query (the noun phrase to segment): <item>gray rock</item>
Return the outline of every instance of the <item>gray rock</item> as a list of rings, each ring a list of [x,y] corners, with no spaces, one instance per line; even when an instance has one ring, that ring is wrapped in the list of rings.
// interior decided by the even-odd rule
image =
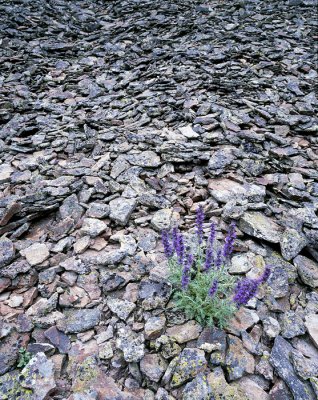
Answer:
[[[158,354],[147,354],[141,359],[140,364],[140,369],[143,374],[152,381],[156,382],[160,382],[159,381],[164,373],[168,366],[167,362]]]
[[[211,157],[208,164],[208,170],[213,171],[213,175],[222,173],[224,170],[224,168],[232,164],[232,163],[235,158],[231,149],[230,149],[224,148],[226,149],[221,149],[216,151]]]
[[[207,362],[205,358],[205,354],[203,350],[189,348],[185,348],[181,353],[178,358],[173,373],[171,381],[171,387],[173,388],[181,386],[184,383],[197,376],[201,372],[205,370],[207,366]]]
[[[272,219],[259,212],[246,212],[240,220],[239,225],[240,230],[249,235],[273,243],[280,243],[282,235],[282,230],[280,226],[275,223]]]
[[[141,334],[137,334],[132,331],[127,327],[123,327],[118,330],[118,336],[116,342],[116,347],[123,351],[124,359],[128,362],[139,362],[143,358],[145,353],[144,336]]]
[[[280,319],[281,331],[281,335],[285,338],[290,339],[296,336],[303,335],[306,331],[304,323],[302,317],[294,311],[288,311],[282,315]]]
[[[206,376],[200,373],[197,377],[190,382],[186,384],[185,388],[183,390],[182,400],[209,400],[212,398],[211,395],[212,394],[211,389]]]
[[[137,306],[133,303],[126,300],[123,300],[115,298],[109,298],[107,301],[107,305],[113,313],[114,313],[120,318],[125,321],[136,307]]]
[[[12,279],[16,278],[17,274],[22,274],[27,272],[31,269],[31,265],[24,259],[20,259],[18,260],[13,262],[6,266],[2,268],[0,272],[0,276],[6,277]]]
[[[316,314],[311,314],[305,317],[305,325],[309,334],[311,338],[315,344],[318,349],[318,315]]]
[[[232,200],[241,200],[245,199],[251,202],[263,202],[265,195],[265,187],[247,183],[242,184],[232,180],[225,178],[221,178],[219,179],[210,179],[208,185],[209,191],[212,197],[216,200],[222,203],[226,203]]]
[[[270,362],[274,368],[277,375],[281,377],[288,387],[292,393],[295,399],[310,400],[316,399],[310,386],[299,378],[295,372],[290,360],[293,348],[287,341],[280,336],[277,336],[274,343],[274,346],[271,353]]]
[[[1,268],[10,263],[14,258],[15,254],[15,250],[12,241],[7,238],[4,238],[0,239],[0,268]]]
[[[142,302],[142,307],[146,310],[150,310],[161,307],[162,308],[165,306],[169,299],[172,291],[171,286],[165,283],[157,283],[150,281],[142,281],[140,285],[138,294],[139,298]]]
[[[80,205],[79,205],[77,196],[73,193],[72,195],[66,198],[63,202],[59,210],[60,215],[61,219],[63,219],[67,217],[70,217],[76,222],[80,219],[84,212],[84,208]]]
[[[289,283],[288,274],[284,268],[283,270],[280,266],[272,265],[271,272],[271,274],[267,282],[268,287],[270,290],[270,292],[274,298],[279,298],[283,297],[287,295],[289,291]]]
[[[34,243],[29,247],[21,251],[21,254],[26,257],[27,262],[32,266],[34,266],[40,264],[46,260],[49,256],[49,251],[46,245],[42,243]]]
[[[138,154],[131,155],[127,157],[127,160],[133,165],[143,167],[153,167],[151,168],[157,167],[161,165],[161,161],[159,156],[154,152],[152,151],[145,151]]]
[[[109,205],[102,203],[94,202],[89,204],[89,207],[86,213],[86,216],[92,218],[102,219],[107,217],[108,216],[110,212],[110,208]]]
[[[82,226],[81,231],[84,235],[88,235],[93,238],[97,237],[99,235],[104,232],[107,228],[107,224],[105,222],[95,218],[84,218]]]
[[[232,335],[228,335],[228,347],[225,360],[226,368],[229,380],[232,381],[242,377],[243,375],[248,374],[254,374],[255,364],[254,357],[250,354],[244,349],[242,341],[238,338]]]
[[[101,317],[101,311],[93,308],[91,309],[69,310],[65,310],[63,314],[64,314],[64,318],[57,322],[57,328],[66,333],[77,333],[84,332],[98,325],[100,321]]]
[[[113,200],[109,203],[110,207],[110,218],[117,223],[121,225],[125,225],[127,224],[131,214],[134,210],[136,206],[137,202],[136,199],[128,199],[121,197]]]
[[[297,266],[298,273],[302,281],[309,286],[313,288],[317,288],[318,286],[318,264],[315,262],[306,257],[298,255],[294,260],[294,264]]]
[[[156,212],[153,216],[151,220],[151,223],[152,227],[160,232],[165,229],[169,229],[172,226],[178,221],[179,215],[171,209],[170,208],[166,208]]]
[[[281,330],[281,328],[279,322],[274,318],[269,316],[262,320],[264,331],[264,332],[268,338],[274,338],[278,336]]]
[[[166,319],[164,315],[161,315],[157,317],[151,317],[146,321],[144,331],[145,329],[145,338],[148,340],[153,340],[159,337],[164,331],[165,327]]]
[[[298,255],[303,248],[307,245],[307,240],[305,236],[297,231],[297,230],[291,228],[287,228],[283,234],[282,237],[280,244],[283,257],[287,260],[290,260]]]

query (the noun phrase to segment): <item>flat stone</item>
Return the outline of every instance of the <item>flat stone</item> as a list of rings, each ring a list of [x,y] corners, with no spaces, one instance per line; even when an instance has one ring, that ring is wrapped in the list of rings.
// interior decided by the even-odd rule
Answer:
[[[0,240],[0,268],[1,268],[8,264],[14,259],[15,253],[13,242],[7,238],[3,238],[1,239]]]
[[[254,357],[244,349],[242,341],[238,338],[229,334],[228,339],[228,348],[226,356],[226,368],[229,380],[232,381],[240,378],[246,374],[254,374],[255,364]]]
[[[64,318],[57,322],[57,328],[66,333],[77,333],[84,332],[98,325],[101,317],[101,313],[100,310],[92,308],[92,309],[69,310],[65,310],[63,314],[64,314]]]
[[[140,369],[143,374],[152,381],[157,382],[160,380],[168,366],[167,362],[158,354],[147,354],[141,359],[140,364]]]
[[[85,235],[87,235],[93,238],[97,237],[107,229],[107,225],[105,222],[95,218],[85,218],[82,225],[81,232]]]
[[[279,323],[275,318],[268,316],[262,320],[264,331],[265,334],[270,338],[274,338],[278,336],[281,330],[280,324]]]
[[[109,202],[110,208],[110,213],[109,217],[114,221],[119,224],[125,226],[128,222],[132,212],[133,212],[137,204],[136,199],[127,199],[123,197],[120,197],[113,200]]]
[[[298,314],[294,311],[288,311],[281,316],[280,321],[281,331],[281,335],[285,338],[291,339],[293,337],[305,334],[306,331],[305,326],[303,320],[299,314]]]
[[[130,163],[137,166],[150,168],[149,167],[155,168],[161,165],[161,161],[159,156],[154,152],[150,150],[149,151],[145,151],[138,154],[130,155],[128,158],[129,163]]]
[[[177,341],[177,343],[181,344],[198,338],[202,330],[202,328],[199,324],[192,320],[182,325],[177,325],[167,328],[166,333],[166,335],[171,337]]]
[[[71,343],[67,335],[66,335],[62,332],[61,332],[54,326],[51,327],[44,332],[44,336],[58,349],[60,353],[67,353],[71,347]]]
[[[291,228],[287,228],[283,234],[280,242],[281,250],[283,256],[286,260],[290,260],[297,256],[305,246],[306,246],[308,241],[304,235],[296,230]]]
[[[315,344],[318,349],[318,315],[316,314],[311,314],[305,317],[305,326],[311,338]]]
[[[179,218],[179,214],[175,212],[172,209],[168,208],[164,208],[166,209],[157,210],[159,211],[155,212],[151,220],[151,226],[155,229],[160,232],[165,229],[170,229],[172,225],[176,223],[177,222]]]
[[[166,319],[164,315],[160,315],[159,317],[151,317],[146,321],[144,329],[145,331],[145,338],[148,340],[153,340],[159,337],[164,331],[165,327]]]
[[[239,225],[239,229],[245,233],[251,236],[273,243],[280,243],[282,235],[282,230],[280,226],[270,218],[259,212],[246,212],[240,220]]]
[[[189,348],[185,348],[178,357],[171,381],[171,387],[175,388],[180,386],[189,380],[197,376],[201,372],[205,370],[207,366],[207,362],[205,358],[205,354],[203,350]]]
[[[295,399],[310,400],[314,400],[313,392],[308,383],[306,383],[299,378],[295,372],[293,367],[290,361],[293,348],[287,341],[280,336],[277,336],[274,343],[271,354],[270,358],[270,362],[274,368],[277,375],[281,377],[288,387],[292,393]]]
[[[226,203],[232,200],[237,200],[246,199],[250,202],[259,202],[263,201],[266,193],[265,187],[247,183],[241,184],[235,181],[225,178],[218,179],[210,179],[208,185],[209,191],[212,197],[216,200],[221,203]]]
[[[250,400],[246,398],[246,397],[235,384],[231,385],[227,383],[222,368],[218,367],[208,374],[207,379],[212,392],[213,398],[217,399],[240,400]]]
[[[111,342],[106,342],[99,346],[99,356],[102,360],[103,359],[107,360],[112,358],[114,353],[113,354],[113,350]]]
[[[150,310],[158,308],[162,308],[166,305],[169,300],[172,290],[170,285],[166,283],[159,283],[151,281],[142,281],[139,286],[138,298],[142,301],[142,307],[146,310]]]
[[[115,298],[109,298],[107,301],[107,305],[114,314],[115,314],[121,319],[125,321],[136,307],[137,306],[133,303],[126,300],[123,300]]]
[[[249,328],[256,324],[259,320],[259,318],[258,314],[254,311],[244,307],[241,307],[235,314],[233,318],[228,322],[226,329],[229,332],[233,334],[237,334],[239,335],[241,331],[245,331]]]
[[[180,127],[178,128],[182,135],[186,137],[186,138],[193,139],[198,138],[200,135],[196,132],[193,130],[191,125],[186,125],[188,126]]]
[[[14,172],[15,171],[13,167],[10,166],[10,164],[7,164],[3,163],[5,164],[0,164],[0,184],[10,181],[10,178],[11,176]]]
[[[102,203],[94,202],[89,204],[89,207],[86,213],[86,216],[92,218],[102,219],[107,217],[108,216],[110,212],[110,208],[109,205]]]
[[[229,268],[229,273],[234,274],[242,274],[246,273],[250,270],[252,269],[255,264],[255,258],[258,257],[254,254],[250,252],[249,252],[245,254],[239,254],[232,257],[231,262]]]
[[[20,346],[20,336],[17,332],[13,331],[4,338],[0,340],[0,375],[1,375],[9,371],[15,364],[18,358],[18,350]]]
[[[297,267],[298,273],[302,281],[307,285],[313,288],[317,288],[318,286],[318,263],[315,262],[308,258],[300,255],[295,258],[293,262]]]
[[[248,377],[243,377],[241,378],[235,382],[235,385],[239,387],[242,392],[246,395],[247,399],[254,400],[254,399],[261,400],[270,400],[270,398],[269,394],[264,391],[256,382]]]
[[[41,243],[34,243],[29,247],[21,251],[21,254],[26,257],[27,262],[32,266],[34,266],[40,264],[46,260],[49,256],[50,254],[48,249],[46,245]]]

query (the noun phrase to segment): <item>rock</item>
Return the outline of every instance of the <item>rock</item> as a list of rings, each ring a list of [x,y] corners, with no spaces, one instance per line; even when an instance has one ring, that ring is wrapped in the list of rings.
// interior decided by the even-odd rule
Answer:
[[[50,313],[51,311],[56,310],[58,298],[58,293],[54,293],[50,298],[38,298],[38,299],[31,307],[30,306],[26,312],[26,316],[31,317],[35,320],[40,317],[44,316]]]
[[[78,257],[72,256],[74,257],[67,258],[63,261],[59,265],[67,271],[72,271],[77,273],[78,274],[86,274],[90,272],[90,268],[88,264],[88,263],[83,262],[83,260],[76,258]]]
[[[137,204],[135,199],[128,199],[121,197],[120,197],[113,200],[109,202],[110,208],[110,218],[117,223],[124,226],[127,224],[132,212],[133,212]]]
[[[54,375],[54,365],[52,361],[47,359],[46,354],[39,352],[33,357],[27,365],[22,371],[22,375],[24,376],[24,379],[20,381],[21,385],[23,388],[31,390],[33,398],[39,400],[45,400],[50,393],[52,393],[56,386]]]
[[[51,327],[44,332],[44,336],[58,349],[60,353],[67,353],[69,350],[71,346],[70,340],[69,340],[68,336],[61,332],[54,326]]]
[[[0,341],[0,375],[1,375],[9,371],[15,364],[18,358],[18,352],[21,341],[20,335],[14,331],[9,335],[8,335]]]
[[[270,317],[267,317],[262,320],[264,331],[268,338],[274,338],[278,336],[281,330],[280,324],[279,323],[276,319],[269,316]]]
[[[178,128],[182,135],[189,139],[195,139],[199,137],[200,135],[192,129],[191,125],[186,125],[188,126],[180,127]]]
[[[76,364],[74,369],[72,389],[73,393],[89,393],[93,390],[96,395],[93,399],[95,400],[100,399],[110,400],[114,399],[129,400],[138,400],[138,397],[121,391],[120,389],[112,378],[107,376],[105,372],[100,367],[95,356],[94,355],[90,355]],[[82,400],[82,398],[78,399],[74,397],[73,400]]]
[[[0,184],[2,184],[9,181],[11,176],[14,172],[15,171],[14,168],[11,167],[10,164],[6,164],[4,163],[0,165]]]
[[[168,364],[166,362],[160,355],[156,354],[147,354],[141,359],[140,364],[140,369],[143,374],[152,381],[156,382],[160,382],[159,381],[167,368]]]
[[[228,351],[227,349],[225,364],[226,362],[226,370],[230,381],[236,380],[246,374],[253,374],[254,372],[255,364],[253,356],[247,352],[244,348],[242,343],[240,339],[236,338],[235,336],[229,335],[228,338]]]
[[[182,344],[198,338],[202,330],[202,327],[197,323],[193,320],[182,325],[178,325],[167,328],[166,333],[166,335],[171,337],[177,341],[177,343]]]
[[[286,385],[283,380],[279,379],[277,381],[269,393],[271,397],[272,400],[294,400],[294,398]]]
[[[171,286],[166,283],[157,283],[150,281],[141,281],[139,288],[138,297],[142,302],[142,307],[146,310],[151,310],[157,308],[163,308],[169,300],[171,293]]]
[[[300,233],[296,230],[291,228],[287,228],[283,234],[280,242],[281,250],[283,256],[286,260],[290,260],[297,256],[300,252],[307,244],[308,241],[304,235]]]
[[[301,380],[296,374],[290,361],[291,353],[292,355],[293,348],[287,341],[280,336],[277,336],[275,339],[274,346],[271,353],[270,362],[274,368],[277,375],[281,377],[288,387],[296,399],[313,400],[314,396],[312,390],[309,385]]]
[[[128,362],[139,362],[143,358],[145,353],[144,338],[142,334],[136,334],[128,328],[119,328],[118,337],[116,341],[116,347],[123,351],[124,359]]]
[[[310,314],[305,317],[305,326],[311,338],[315,344],[318,349],[318,315],[316,314]]]
[[[249,253],[236,255],[232,257],[230,266],[229,267],[229,273],[234,274],[243,274],[247,272],[252,269],[254,265],[256,260],[254,259],[258,256],[250,252],[247,252]]]
[[[258,314],[254,311],[244,307],[241,307],[235,314],[233,318],[229,321],[227,326],[226,329],[230,333],[239,335],[241,331],[244,331],[256,324],[259,320],[259,318]]]
[[[100,347],[99,345],[99,356],[102,360],[103,359],[107,360],[112,358],[114,353],[113,352],[112,344],[109,342],[105,342],[107,343],[103,343]]]
[[[270,354],[266,351],[264,351],[263,355],[260,360],[256,367],[255,371],[259,374],[260,374],[266,379],[272,382],[274,374],[273,373],[273,368],[270,363],[269,360],[269,358]]]
[[[270,397],[258,384],[248,377],[243,377],[238,380],[235,383],[241,390],[245,395],[247,399],[252,400],[256,399],[263,400],[270,400]]]
[[[72,195],[66,198],[59,209],[59,213],[61,217],[61,219],[68,217],[72,218],[73,220],[77,222],[81,217],[83,215],[84,211],[83,207],[79,205],[77,197],[74,193]]]
[[[12,241],[6,238],[2,238],[1,240],[0,238],[0,268],[2,268],[8,264],[13,260],[15,255],[15,251],[14,246]],[[1,270],[0,274],[2,274]]]
[[[291,357],[292,363],[296,372],[302,379],[306,380],[312,378],[314,378],[318,376],[318,360],[311,359],[304,356],[299,352],[297,351],[293,351]]]
[[[201,400],[210,400],[212,392],[206,376],[200,373],[197,377],[190,382],[186,384],[185,388],[183,389],[182,400],[194,400],[192,399]]]
[[[86,213],[86,216],[90,218],[94,218],[101,219],[105,218],[109,215],[110,211],[110,207],[106,204],[95,202],[91,203],[90,203],[89,207]]]
[[[226,203],[234,199],[237,200],[247,199],[250,202],[256,202],[263,201],[265,194],[265,189],[264,187],[246,183],[242,184],[232,180],[225,178],[219,179],[210,179],[208,185],[209,191],[212,197],[216,200],[221,203]]]
[[[239,229],[245,233],[251,236],[273,243],[280,243],[282,235],[282,230],[280,226],[275,223],[272,219],[259,212],[246,212],[240,220],[239,225]]]
[[[105,222],[95,218],[84,218],[82,226],[81,231],[84,235],[88,235],[89,237],[94,238],[98,236],[102,233],[107,229],[107,225]]]
[[[196,377],[199,373],[204,371],[207,366],[207,360],[206,362],[204,351],[198,349],[186,348],[181,352],[178,358],[172,377],[171,382],[171,387],[175,388],[180,386],[192,378]]]
[[[141,166],[139,167],[149,168],[149,167],[153,168],[157,167],[161,165],[161,162],[160,158],[155,152],[151,151],[145,151],[138,154],[133,155],[129,156],[128,160],[132,165]]]
[[[269,291],[274,298],[281,298],[286,296],[289,292],[289,286],[288,282],[289,282],[288,272],[284,269],[283,269],[279,266],[275,265],[271,265],[271,273],[269,278],[267,282],[267,286],[269,289]]]
[[[305,334],[306,331],[304,323],[302,317],[294,311],[288,311],[281,316],[280,321],[281,331],[281,335],[285,338],[291,339],[293,337]]]
[[[100,310],[92,308],[92,309],[68,310],[64,311],[64,319],[57,321],[57,328],[66,333],[77,333],[84,332],[98,325],[101,317],[101,313]]]
[[[158,210],[153,216],[151,220],[151,224],[154,229],[160,232],[165,229],[169,229],[177,222],[179,218],[179,214],[175,212],[171,209],[170,208],[166,208],[164,209]]]
[[[233,385],[229,385],[225,379],[223,371],[221,367],[218,367],[208,374],[207,379],[212,392],[212,396],[217,400],[225,399],[232,400],[247,400],[245,394],[240,391],[239,387]]]
[[[26,257],[27,262],[32,266],[34,266],[40,264],[46,260],[49,256],[49,251],[46,245],[42,243],[34,243],[34,244],[27,248],[21,251],[21,254]]]
[[[219,174],[223,172],[225,167],[231,165],[235,158],[233,154],[232,149],[230,149],[224,148],[226,149],[221,149],[216,151],[210,158],[208,165],[208,169],[214,173],[212,174]]]
[[[148,340],[153,340],[159,337],[164,331],[165,327],[166,319],[164,315],[160,315],[159,317],[151,317],[146,321],[145,328],[145,339]]]
[[[161,335],[156,341],[155,343],[156,349],[160,349],[161,346],[161,352],[162,356],[166,359],[170,359],[179,355],[181,351],[181,347],[178,345],[174,339],[165,335]]]
[[[125,321],[136,307],[137,306],[133,303],[126,300],[123,300],[115,298],[109,298],[107,301],[107,305],[113,313],[114,313],[120,318]]]
[[[298,255],[294,260],[294,264],[296,265],[298,273],[302,281],[307,285],[313,288],[317,288],[318,286],[318,264],[315,262],[304,256],[303,256]]]

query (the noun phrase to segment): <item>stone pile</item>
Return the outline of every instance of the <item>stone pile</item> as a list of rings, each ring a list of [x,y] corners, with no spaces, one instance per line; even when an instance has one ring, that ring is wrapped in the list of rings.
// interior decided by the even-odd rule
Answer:
[[[318,141],[317,96],[315,92],[317,52],[317,0],[262,1],[258,0],[209,1],[115,0],[54,1],[14,0],[0,4],[0,399],[23,400],[65,399],[70,400],[207,400],[211,399],[312,400],[318,396]],[[217,225],[217,240],[221,240],[231,220],[236,221],[238,237],[229,273],[254,278],[268,263],[273,269],[267,287],[237,313],[226,329],[204,328],[175,310],[159,233],[177,223],[183,231],[192,233],[197,206],[203,205],[207,218],[205,228],[213,220]],[[23,367],[17,368],[20,348],[26,348],[33,358]]]

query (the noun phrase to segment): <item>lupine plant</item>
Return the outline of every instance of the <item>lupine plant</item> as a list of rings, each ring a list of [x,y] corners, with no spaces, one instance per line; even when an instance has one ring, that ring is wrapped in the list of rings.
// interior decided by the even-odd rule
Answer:
[[[165,254],[168,260],[170,275],[170,280],[174,288],[174,298],[177,309],[183,310],[188,317],[196,320],[202,325],[212,326],[217,325],[221,328],[225,327],[240,306],[245,304],[256,295],[259,286],[265,283],[271,274],[270,266],[266,266],[262,275],[256,279],[247,278],[239,280],[227,272],[236,237],[236,227],[234,223],[230,224],[223,246],[217,246],[216,237],[216,227],[214,223],[211,224],[208,238],[204,240],[203,224],[205,217],[202,207],[199,207],[196,214],[195,239],[194,245],[187,245],[183,235],[175,226],[171,231],[163,230],[162,239]]]

